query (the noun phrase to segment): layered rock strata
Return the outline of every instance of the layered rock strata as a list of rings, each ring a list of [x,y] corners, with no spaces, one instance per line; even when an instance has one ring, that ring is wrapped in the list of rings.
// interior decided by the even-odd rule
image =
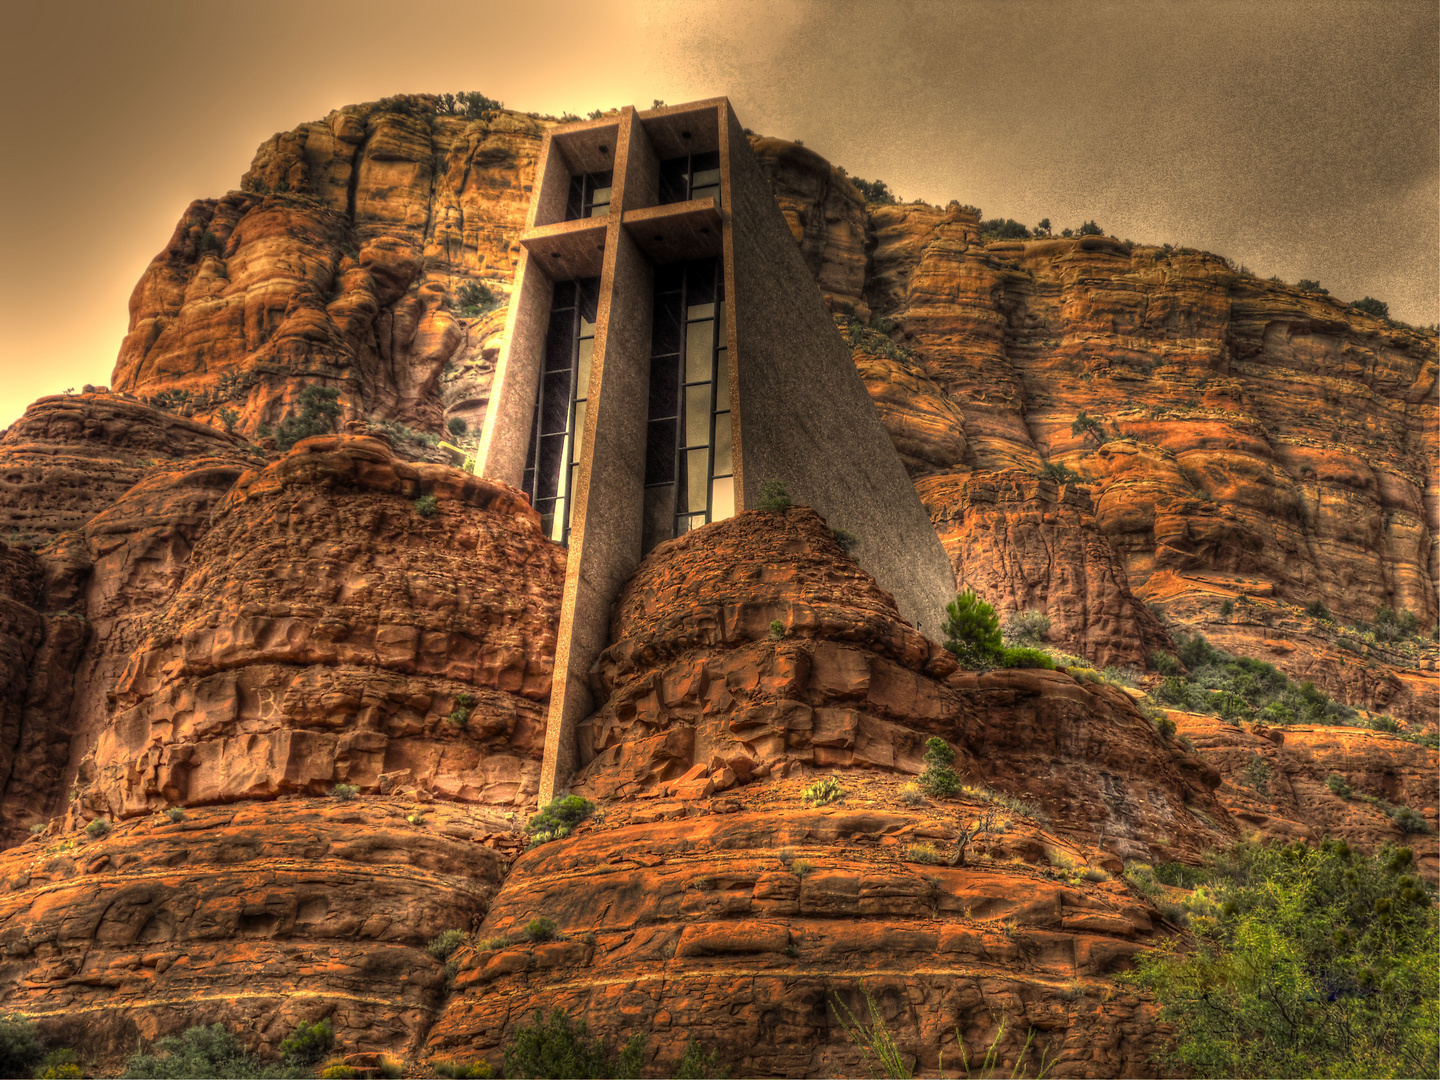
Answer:
[[[837,1018],[834,997],[863,1014],[861,984],[875,993],[908,1058],[927,1070],[959,1059],[958,1028],[972,1057],[1007,1023],[1001,1046],[1010,1069],[1033,1028],[1033,1069],[1043,1051],[1065,1076],[1146,1074],[1157,1037],[1150,1008],[1104,978],[1160,933],[1155,912],[1107,875],[1126,857],[1192,856],[1229,836],[1211,789],[1220,777],[1161,738],[1121,692],[1050,672],[963,673],[898,618],[892,602],[840,549],[817,514],[796,508],[784,514],[750,512],[662,545],[649,555],[617,601],[610,645],[593,670],[601,709],[581,728],[583,768],[572,787],[600,799],[605,820],[520,857],[479,934],[483,943],[462,953],[455,995],[429,1036],[426,1052],[443,1057],[491,1057],[533,1009],[560,1005],[608,1034],[649,1031],[652,1067],[671,1070],[693,1035],[744,1074],[849,1075],[863,1067]],[[1024,811],[1000,808],[1000,825],[953,867],[956,833],[988,805],[978,792],[957,802],[933,802],[900,789],[922,769],[924,742],[933,735],[953,745],[961,775],[1009,794]],[[805,787],[826,775],[845,793],[833,806],[806,806]],[[534,945],[521,931],[537,916],[554,919],[566,939]]]

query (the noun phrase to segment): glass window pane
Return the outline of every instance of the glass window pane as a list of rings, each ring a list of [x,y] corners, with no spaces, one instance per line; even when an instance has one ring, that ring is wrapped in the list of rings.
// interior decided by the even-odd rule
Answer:
[[[671,483],[675,482],[677,449],[676,436],[678,422],[674,419],[655,421],[647,425],[646,465],[645,484]]]
[[[734,515],[734,508],[733,477],[729,476],[712,480],[712,509],[710,517],[712,521],[724,520]]]
[[[719,349],[727,347],[726,312],[726,305],[723,299],[716,304],[716,335]]]
[[[572,281],[558,282],[554,288],[552,304],[552,310],[556,310],[573,307],[575,302],[576,288],[576,283]]]
[[[592,361],[594,341],[593,339],[582,339],[579,343],[576,375],[577,379],[575,395],[578,399],[588,398],[588,386]]]
[[[704,513],[700,513],[679,519],[677,526],[677,536],[689,531],[702,527],[707,522]]]
[[[574,503],[576,490],[576,486],[578,479],[579,464],[577,463],[570,467],[569,474],[569,482],[566,491],[566,495],[572,507]]]
[[[603,204],[596,204],[591,207],[589,217],[594,218],[598,218],[608,216],[610,210],[610,206],[607,202]]]
[[[718,476],[733,473],[732,452],[732,428],[731,413],[720,413],[715,416],[714,455],[713,474]]]
[[[565,370],[571,366],[573,353],[573,308],[552,312],[547,333],[544,370],[548,372]]]
[[[708,382],[712,378],[714,322],[704,321],[688,324],[686,335],[686,382]]]
[[[692,158],[692,170],[718,169],[720,165],[720,158],[718,150],[694,154]]]
[[[652,359],[650,373],[648,419],[655,420],[677,415],[678,403],[678,357],[671,356]]]
[[[581,401],[576,403],[575,414],[574,449],[572,456],[572,461],[578,461],[583,447],[586,413],[586,402]]]
[[[558,543],[564,541],[564,531],[567,519],[566,514],[566,499],[557,499],[553,514],[549,517],[548,532],[551,540]],[[542,525],[546,523],[542,520]]]
[[[692,199],[714,198],[718,198],[720,191],[719,187],[714,185],[709,185],[704,187],[695,188],[692,193]]]
[[[681,326],[679,315],[680,293],[665,295],[657,295],[652,326],[652,355],[657,356],[679,353],[681,344]]]
[[[709,453],[708,448],[687,451],[687,497],[685,509],[692,512],[705,512],[709,475]]]
[[[717,351],[716,376],[716,398],[715,411],[720,412],[730,410],[730,394],[729,375],[726,350]]]
[[[566,215],[567,220],[578,219],[582,214],[584,180],[584,176],[574,176],[571,180],[567,202]]]
[[[556,497],[563,452],[565,448],[566,437],[561,434],[545,436],[540,440],[540,463],[537,469],[537,501]]]
[[[607,186],[595,188],[592,196],[592,204],[598,208],[601,204],[608,205],[611,201],[611,186]],[[717,178],[715,182],[718,183],[718,171]]]
[[[714,303],[715,298],[715,278],[716,260],[712,259],[691,261],[686,268],[688,303],[694,305]]]
[[[541,434],[550,435],[564,431],[569,417],[570,395],[570,372],[567,370],[548,372],[544,377]]]
[[[694,303],[690,304],[687,310],[687,318],[691,320],[708,320],[713,318],[714,314],[714,307],[713,303]]]
[[[548,537],[552,531],[554,520],[553,510],[549,510],[541,513],[541,524],[542,534]]]
[[[593,325],[597,316],[599,287],[599,278],[591,278],[577,281],[577,301],[580,311],[582,326],[588,325],[591,329],[587,332],[593,336]]]
[[[711,418],[710,394],[711,388],[709,383],[686,387],[686,414],[685,437],[687,446],[703,446],[709,443],[710,422]]]
[[[662,162],[659,171],[659,204],[679,202],[685,199],[686,184],[687,158],[679,157]]]

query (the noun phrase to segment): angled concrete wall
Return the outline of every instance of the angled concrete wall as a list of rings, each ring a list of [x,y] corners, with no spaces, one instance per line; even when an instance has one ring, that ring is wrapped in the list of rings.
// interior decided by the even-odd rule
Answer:
[[[726,202],[726,273],[731,315],[733,386],[737,390],[736,433],[744,507],[753,508],[767,479],[782,480],[795,503],[814,507],[832,527],[843,527],[859,537],[855,558],[895,599],[903,617],[934,639],[939,636],[946,604],[955,598],[955,579],[951,565],[854,365],[850,348],[840,335],[751,152],[742,128],[727,106],[721,153],[729,162]]]

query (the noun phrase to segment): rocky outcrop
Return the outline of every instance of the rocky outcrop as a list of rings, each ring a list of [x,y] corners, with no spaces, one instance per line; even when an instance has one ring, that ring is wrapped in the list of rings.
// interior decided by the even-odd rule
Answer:
[[[853,1009],[865,985],[877,995],[906,1055],[927,1069],[958,1058],[957,1027],[972,1055],[1008,1023],[1001,1045],[1012,1067],[1028,1032],[1064,1076],[1146,1074],[1157,1036],[1150,1007],[1101,980],[1161,933],[1155,912],[1107,876],[1127,857],[1191,857],[1228,837],[1211,790],[1220,777],[1158,735],[1122,692],[1042,670],[965,673],[899,619],[892,602],[839,547],[813,511],[749,512],[659,546],[646,558],[616,603],[611,641],[592,673],[601,709],[580,728],[583,768],[571,787],[601,800],[604,822],[522,856],[479,932],[485,943],[462,953],[455,994],[429,1036],[426,1052],[450,1058],[490,1057],[532,1009],[561,1005],[607,1033],[651,1032],[652,1067],[671,1070],[693,1035],[743,1074],[850,1075],[863,1067],[836,1016],[834,995]],[[921,770],[925,740],[934,735],[953,745],[962,777],[1002,792],[999,828],[954,866],[956,832],[988,805],[979,788],[959,802],[928,800],[901,790]],[[540,945],[523,940],[523,926],[540,915],[554,919],[566,939]],[[805,788],[825,775],[845,793],[833,806],[806,806]]]
[[[559,549],[539,535],[538,518],[518,492],[444,466],[408,465],[374,438],[332,436],[309,439],[264,469],[245,472],[215,511],[215,524],[189,560],[184,582],[152,620],[113,687],[112,711],[79,773],[87,812],[129,817],[169,805],[205,804],[295,792],[321,793],[340,781],[375,791],[383,784],[415,783],[459,801],[524,804],[534,799],[564,559]],[[414,502],[423,494],[437,501],[428,517]]]
[[[51,1042],[76,1048],[106,1075],[115,1075],[140,1038],[150,1040],[201,1023],[223,1023],[254,1051],[274,1055],[298,1022],[331,1017],[342,1049],[358,1044],[405,1055],[431,1023],[446,998],[446,974],[425,945],[447,929],[469,930],[485,912],[517,838],[498,812],[443,802],[418,802],[369,797],[351,802],[294,798],[190,809],[178,820],[159,814],[123,821],[105,836],[48,833],[0,855],[0,1009],[33,1017]]]
[[[1437,847],[1437,752],[1432,748],[1401,740],[1389,734],[1350,727],[1307,727],[1244,730],[1212,716],[1171,712],[1181,733],[1193,740],[1198,752],[1218,769],[1224,781],[1216,793],[1247,836],[1264,841],[1318,841],[1327,835],[1342,838],[1364,851],[1374,851],[1387,842],[1412,848],[1421,869],[1433,883],[1440,878],[1440,851]],[[1428,821],[1429,832],[1405,832],[1377,801],[1414,810]],[[1330,776],[1338,776],[1352,791],[1348,794],[1330,789]]]
[[[465,419],[477,436],[504,321],[465,307],[464,286],[486,286],[503,306],[518,250],[511,245],[523,224],[544,122],[499,109],[472,117],[440,113],[434,96],[416,95],[340,109],[324,119],[278,134],[260,147],[237,192],[193,202],[134,290],[129,329],[116,364],[114,387],[147,396],[165,393],[196,417],[214,417],[233,409],[238,429],[250,435],[300,411],[299,396],[311,384],[338,389],[346,419],[380,418],[439,433],[447,414]]]

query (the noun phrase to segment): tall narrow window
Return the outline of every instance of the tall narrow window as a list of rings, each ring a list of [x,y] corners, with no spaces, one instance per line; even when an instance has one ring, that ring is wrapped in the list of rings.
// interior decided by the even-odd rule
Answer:
[[[599,278],[555,284],[544,357],[522,487],[541,516],[542,531],[554,541],[567,544],[584,433],[590,369],[593,350]]]
[[[666,160],[660,166],[660,179],[659,204],[666,204],[713,196],[718,200],[720,189],[720,165],[718,152],[691,154]]]
[[[646,469],[645,551],[664,539],[734,515],[733,458],[723,282],[718,259],[656,268]]]
[[[612,188],[612,171],[584,174],[572,177],[567,205],[566,220],[605,216],[609,213]]]

